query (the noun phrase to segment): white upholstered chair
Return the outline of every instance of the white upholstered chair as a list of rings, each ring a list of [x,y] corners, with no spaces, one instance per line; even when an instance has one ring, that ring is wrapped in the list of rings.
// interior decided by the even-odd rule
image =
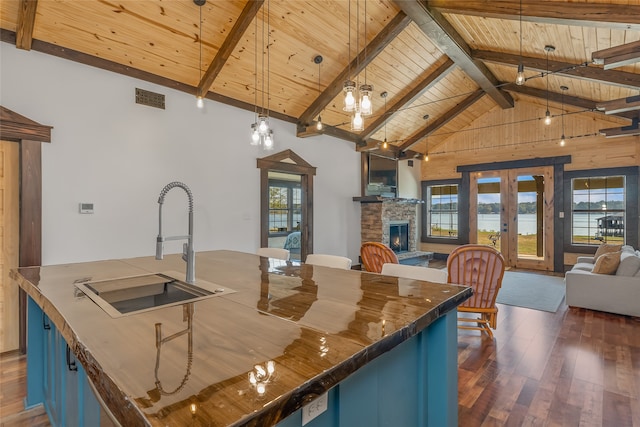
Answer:
[[[283,260],[289,260],[290,254],[289,250],[281,248],[260,247],[256,253],[261,256],[271,258]]]
[[[381,274],[398,277],[406,278],[416,280],[420,280],[441,283],[447,283],[447,277],[448,275],[447,270],[442,270],[433,268],[400,264],[388,263],[383,263]]]
[[[307,264],[321,266],[344,269],[349,270],[351,267],[352,262],[350,258],[335,255],[321,254],[308,254],[305,263]]]

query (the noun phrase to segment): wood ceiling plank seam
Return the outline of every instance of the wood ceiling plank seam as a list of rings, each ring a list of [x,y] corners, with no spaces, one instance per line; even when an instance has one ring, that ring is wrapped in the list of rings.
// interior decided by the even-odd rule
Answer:
[[[400,110],[406,106],[411,104],[423,94],[427,90],[434,85],[450,71],[455,64],[448,57],[445,62],[421,81],[414,85],[413,89],[408,92],[403,96],[392,104],[386,115],[381,115],[375,120],[362,132],[362,136],[365,140],[370,137],[376,132],[383,127],[385,123],[390,122],[397,113]]]
[[[416,39],[407,40],[403,37],[404,33],[395,40],[393,44],[396,49],[407,57],[415,67],[411,67],[407,64],[408,68],[416,68],[420,70],[423,70],[433,64],[442,54],[439,50],[438,52],[438,57],[434,57],[427,49],[423,49],[422,43],[424,43],[424,40],[414,40]]]
[[[196,96],[201,97],[207,92],[239,42],[242,38],[246,30],[253,21],[265,0],[248,0],[240,15],[236,20],[234,25],[222,44],[220,48],[202,76],[197,86]],[[199,70],[201,65],[199,64]]]
[[[408,149],[413,145],[451,120],[452,120],[459,114],[486,94],[484,91],[480,89],[467,97],[453,108],[437,119],[431,124],[419,131],[407,141],[406,141],[398,148],[402,151]]]
[[[358,53],[356,57],[351,62],[311,104],[299,117],[298,120],[301,124],[308,124],[325,108],[327,104],[341,92],[344,81],[352,75],[357,74],[365,68],[375,57],[379,53],[408,26],[411,20],[404,12],[400,11],[389,23],[362,51]],[[367,51],[367,57],[363,54]]]
[[[408,2],[396,0],[397,5],[418,24],[422,31],[435,41],[438,46],[468,75],[500,105],[504,108],[513,108],[513,100],[509,94],[496,88],[497,80],[483,63],[475,63],[470,56],[470,50],[462,38],[438,11],[432,9],[417,0]]]
[[[19,6],[19,10],[16,29],[16,46],[18,49],[31,50],[31,48],[33,37],[38,0],[20,0]]]

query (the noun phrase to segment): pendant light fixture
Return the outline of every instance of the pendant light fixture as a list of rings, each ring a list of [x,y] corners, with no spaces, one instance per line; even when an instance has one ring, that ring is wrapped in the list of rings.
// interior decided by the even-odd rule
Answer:
[[[354,94],[356,90],[356,84],[351,78],[351,10],[351,1],[349,0],[348,9],[348,55],[349,67],[347,80],[343,84],[343,91],[345,92],[344,105],[343,110],[346,112],[351,112],[355,111],[355,104],[356,102]]]
[[[524,73],[524,65],[522,59],[522,4],[522,0],[520,0],[519,22],[520,48],[520,61],[518,67],[517,76],[515,81],[517,85],[523,85],[526,81]]]
[[[384,100],[385,121],[384,124],[384,141],[382,146],[384,150],[388,149],[387,134],[387,119],[386,115],[387,111],[387,103],[386,99],[388,95],[387,91],[383,91],[380,95]]]
[[[362,115],[361,107],[362,105],[361,100],[354,102],[354,115],[351,121],[351,131],[360,131],[364,130],[364,121]],[[359,69],[359,62],[360,58],[359,51],[359,33],[358,29],[359,25],[359,1],[356,1],[356,56],[356,61],[357,69]]]
[[[548,56],[550,52],[555,52],[555,47],[551,45],[546,45],[544,49],[546,53],[546,83],[547,87],[546,106],[545,118],[544,121],[545,125],[551,125],[551,117],[549,109],[549,83],[548,79],[549,71],[549,60]]]
[[[269,0],[266,1],[266,12],[264,5],[262,9],[262,23],[261,48],[267,48],[267,58],[266,75],[267,87],[265,92],[265,55],[264,50],[262,53],[262,64],[261,71],[262,75],[261,82],[262,87],[261,96],[261,111],[259,115],[257,112],[257,86],[258,62],[257,58],[258,48],[258,22],[257,15],[255,20],[254,43],[254,59],[255,63],[254,86],[255,114],[256,120],[251,126],[251,144],[256,146],[261,145],[265,151],[274,149],[273,131],[269,127],[269,105],[270,101],[269,96],[270,48],[269,44],[270,34]],[[267,96],[266,107],[265,111],[265,93]],[[267,33],[266,44],[265,43],[265,28]]]
[[[562,133],[560,142],[560,146],[565,146],[565,139],[564,118],[564,94],[567,89],[568,91],[568,87],[563,85],[564,86],[559,86],[562,91],[561,99],[562,99],[561,121],[562,129]]]
[[[196,5],[199,6],[199,81],[203,80],[202,79],[202,8],[206,2],[206,0],[193,0]],[[204,101],[202,95],[198,94],[196,97],[197,101],[196,104],[197,108],[202,109],[204,106]]]
[[[324,58],[320,55],[316,55],[314,58],[314,63],[318,65],[318,91],[319,95],[321,94],[320,85],[320,80],[321,64]],[[318,118],[316,125],[316,129],[320,132],[323,128],[323,126],[321,117],[321,113],[319,113]]]
[[[364,75],[364,83],[359,88],[361,98],[360,99],[360,111],[363,116],[367,116],[371,115],[373,111],[372,100],[371,98],[373,90],[373,85],[367,83],[367,70],[365,66]],[[366,65],[367,49],[367,2],[368,1],[364,0],[364,60]]]

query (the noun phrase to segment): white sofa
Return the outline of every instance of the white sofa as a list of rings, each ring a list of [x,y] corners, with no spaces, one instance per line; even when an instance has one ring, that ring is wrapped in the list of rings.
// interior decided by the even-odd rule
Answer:
[[[565,273],[566,295],[566,304],[571,307],[578,307],[619,314],[640,317],[640,251],[636,251],[630,246],[623,246],[620,257],[620,263],[614,275],[592,273],[596,260],[592,257],[578,257],[577,262],[570,271]]]

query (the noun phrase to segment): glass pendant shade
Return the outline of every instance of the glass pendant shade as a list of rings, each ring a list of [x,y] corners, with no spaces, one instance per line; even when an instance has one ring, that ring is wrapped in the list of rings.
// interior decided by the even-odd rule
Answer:
[[[551,123],[551,116],[549,110],[547,110],[545,114],[545,118],[544,121],[545,125],[550,125]]]
[[[372,109],[371,94],[373,90],[373,85],[364,84],[360,86],[360,92],[362,96],[360,104],[361,115],[372,115]]]
[[[345,91],[344,107],[343,110],[347,112],[353,112],[355,109],[355,104],[356,104],[355,100],[354,93],[356,89],[355,82],[348,80],[344,82],[343,90]]]
[[[364,128],[364,122],[360,111],[358,110],[357,109],[351,123],[351,130],[356,131],[362,131]]]
[[[270,129],[265,136],[264,141],[264,149],[267,150],[271,150],[274,148],[273,133]]]
[[[267,117],[263,115],[259,115],[258,118],[258,132],[262,135],[266,135],[269,130],[268,122]]]
[[[316,124],[317,131],[318,130],[322,130],[323,126],[321,116],[318,116],[318,120]]]
[[[385,139],[382,146],[384,150],[388,149],[388,143],[386,139]]]
[[[516,77],[516,81],[515,81],[517,85],[522,85],[525,83],[524,66],[521,62],[518,66],[517,76]]]
[[[204,107],[204,103],[203,98],[202,96],[198,96],[197,99],[197,108],[203,109],[202,108]]]
[[[563,134],[560,141],[560,146],[565,146],[565,135]]]
[[[251,133],[251,145],[255,146],[259,145],[260,139],[260,135],[258,131],[258,125],[259,124],[255,123],[251,125],[252,132]]]

